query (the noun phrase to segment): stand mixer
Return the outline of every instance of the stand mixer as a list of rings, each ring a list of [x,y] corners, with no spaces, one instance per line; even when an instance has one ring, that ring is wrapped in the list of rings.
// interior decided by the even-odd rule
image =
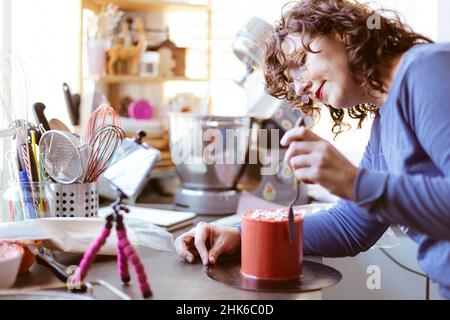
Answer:
[[[296,191],[292,173],[283,160],[286,149],[279,148],[279,141],[287,130],[292,128],[301,114],[285,101],[276,99],[266,94],[262,85],[260,66],[263,64],[264,41],[273,31],[273,27],[268,23],[258,18],[253,18],[238,31],[232,46],[234,54],[246,65],[246,73],[237,83],[247,92],[249,103],[247,117],[231,117],[209,116],[181,113],[169,113],[170,141],[172,160],[180,158],[179,152],[182,148],[185,154],[195,154],[194,149],[204,150],[216,142],[214,137],[204,138],[206,132],[221,133],[222,140],[215,156],[226,157],[233,153],[235,162],[227,164],[214,163],[208,164],[208,160],[201,156],[189,161],[178,161],[175,167],[182,184],[175,193],[174,206],[180,210],[193,211],[200,215],[212,215],[235,214],[241,190],[245,189],[265,200],[287,205]],[[234,138],[234,146],[229,147],[225,132],[229,130],[241,129],[248,133]],[[270,132],[268,138],[260,135],[262,129],[279,131],[277,145],[271,145]],[[305,204],[308,200],[305,187],[301,186],[300,196],[296,204]],[[261,174],[263,167],[271,166],[276,168],[272,174],[265,175]],[[256,164],[250,164],[248,155],[255,151],[258,157]]]
[[[269,130],[278,130],[280,141],[285,132],[293,128],[299,117],[303,116],[299,110],[295,110],[287,101],[277,99],[267,94],[261,84],[262,80],[261,68],[264,57],[265,40],[273,33],[273,27],[262,19],[254,17],[247,22],[238,32],[233,43],[233,52],[246,67],[246,72],[240,80],[236,81],[247,93],[249,104],[248,115],[252,117],[255,131],[262,129]],[[286,205],[291,201],[295,190],[293,175],[290,169],[283,161],[287,149],[278,145],[272,147],[270,141],[261,144],[261,139],[256,139],[250,147],[259,149],[266,148],[268,152],[257,152],[264,155],[260,161],[267,166],[276,166],[276,174],[266,175],[260,174],[262,165],[248,165],[241,179],[242,184],[247,183],[251,185],[251,192],[258,197],[271,202]],[[302,185],[299,199],[297,201],[297,205],[308,203],[306,187]],[[308,126],[312,125],[312,119],[304,118],[304,123]],[[278,152],[279,158],[269,156],[271,151]]]
[[[169,113],[170,141],[172,160],[175,164],[176,171],[182,183],[175,193],[174,204],[177,209],[182,210],[192,211],[198,214],[205,214],[210,215],[235,213],[240,193],[236,187],[245,167],[249,142],[250,117],[231,117],[205,116],[186,113]],[[238,134],[234,136],[227,135],[227,131]],[[214,146],[214,152],[206,152]]]

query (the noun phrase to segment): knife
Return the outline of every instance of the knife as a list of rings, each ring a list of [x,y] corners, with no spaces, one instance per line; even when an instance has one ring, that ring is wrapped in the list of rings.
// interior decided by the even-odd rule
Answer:
[[[33,110],[35,118],[39,127],[41,124],[45,131],[49,131],[50,130],[50,126],[48,121],[44,113],[44,111],[46,107],[43,103],[39,102],[33,105]]]
[[[63,88],[64,96],[71,123],[75,126],[79,124],[79,98],[74,95],[72,95],[70,88],[67,83],[63,83]]]
[[[53,255],[43,248],[38,248],[32,245],[28,245],[28,247],[32,253],[36,256],[36,263],[45,267],[49,269],[53,274],[57,278],[64,283],[68,283],[69,275],[66,271],[68,267],[56,261]],[[82,293],[87,291],[86,285],[82,284],[80,288],[72,290],[74,292],[78,292]]]

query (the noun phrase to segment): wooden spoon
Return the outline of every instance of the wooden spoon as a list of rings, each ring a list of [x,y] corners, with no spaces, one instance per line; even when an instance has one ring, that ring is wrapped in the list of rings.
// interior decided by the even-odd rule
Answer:
[[[56,130],[68,132],[72,132],[71,131],[61,120],[54,118],[49,121],[49,123],[51,130]]]

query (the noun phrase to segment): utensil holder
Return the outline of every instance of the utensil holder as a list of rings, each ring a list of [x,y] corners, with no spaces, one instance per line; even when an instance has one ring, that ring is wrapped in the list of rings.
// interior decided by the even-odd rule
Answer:
[[[55,204],[54,213],[56,217],[95,217],[98,215],[99,203],[98,182],[94,183],[80,184],[71,184],[67,185],[54,183],[50,184],[50,188],[54,191],[56,201]]]

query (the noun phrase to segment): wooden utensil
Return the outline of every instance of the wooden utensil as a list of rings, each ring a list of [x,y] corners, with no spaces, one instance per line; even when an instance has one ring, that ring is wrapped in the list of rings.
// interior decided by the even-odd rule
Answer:
[[[49,121],[49,125],[51,130],[57,130],[61,131],[68,132],[70,133],[71,131],[65,123],[58,119],[54,118]]]

